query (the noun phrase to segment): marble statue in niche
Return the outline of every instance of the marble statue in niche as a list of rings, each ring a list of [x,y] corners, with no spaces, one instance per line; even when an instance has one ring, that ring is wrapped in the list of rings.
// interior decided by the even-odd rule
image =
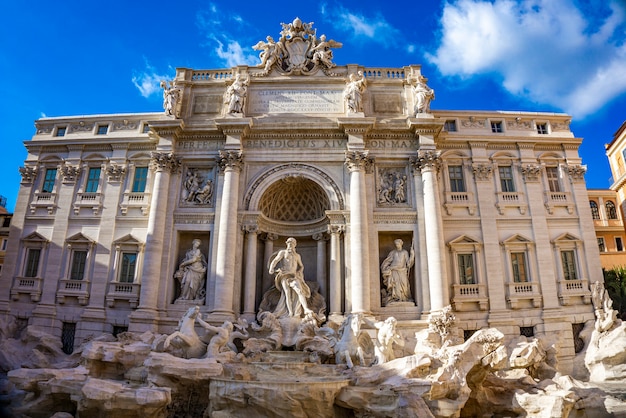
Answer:
[[[192,243],[192,248],[187,251],[183,260],[180,264],[174,276],[179,282],[180,290],[180,295],[177,301],[201,301],[204,297],[204,287],[207,268],[207,261],[200,249],[201,243],[200,239],[194,239]]]
[[[270,263],[269,270],[269,274],[275,274],[275,286],[281,293],[280,299],[273,313],[277,317],[287,316],[292,317],[299,317],[303,314],[307,315],[313,313],[308,306],[307,300],[311,295],[311,291],[304,279],[304,267],[300,256],[295,250],[297,243],[295,238],[291,237],[286,240],[287,248],[279,251]]]
[[[237,74],[233,83],[229,86],[227,88],[224,95],[224,103],[226,107],[226,114],[243,114],[245,102],[247,95],[247,90],[249,82],[249,78],[242,80],[241,75]]]
[[[407,178],[406,174],[403,170],[393,169],[380,169],[379,172],[377,196],[377,202],[379,206],[384,206],[407,203]]]
[[[395,247],[383,261],[380,267],[383,280],[384,289],[381,290],[383,306],[388,306],[395,302],[413,302],[410,286],[409,276],[409,272],[415,261],[415,252],[412,244],[409,252],[403,248],[403,241],[397,238],[394,242]]]
[[[350,74],[349,79],[344,90],[343,96],[346,104],[346,109],[347,113],[358,113],[363,112],[363,95],[367,86],[367,81],[362,72],[359,70],[358,75],[354,74]]]
[[[168,81],[162,80],[160,84],[161,88],[163,88],[163,107],[167,116],[173,116],[177,119],[180,115],[180,108],[179,110],[181,92],[179,88],[177,88],[174,79],[168,85]]]
[[[181,202],[186,204],[199,205],[210,205],[212,201],[214,191],[213,182],[209,177],[209,170],[190,169],[187,170],[187,171],[181,192]]]
[[[414,108],[414,117],[421,113],[430,113],[430,103],[435,97],[434,90],[427,86],[427,78],[420,75],[415,81],[413,88],[414,100],[415,103]]]

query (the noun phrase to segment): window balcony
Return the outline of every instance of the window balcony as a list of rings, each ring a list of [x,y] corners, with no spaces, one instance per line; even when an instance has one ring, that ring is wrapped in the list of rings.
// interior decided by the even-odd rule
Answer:
[[[571,305],[576,304],[576,301],[581,302],[584,304],[591,304],[591,292],[589,289],[589,284],[587,279],[580,280],[558,280],[558,294],[561,305]]]
[[[524,307],[525,302],[530,305],[527,307],[540,308],[542,304],[542,297],[539,283],[533,282],[515,282],[513,283],[507,283],[507,295],[506,297],[507,301],[510,305],[511,309],[519,309]]]
[[[73,206],[73,210],[75,215],[79,215],[82,208],[93,210],[93,216],[97,216],[102,208],[102,194],[99,192],[88,193],[86,192],[78,192],[77,196]]]
[[[42,285],[43,279],[36,277],[15,277],[13,285],[11,289],[11,297],[13,301],[19,300],[19,294],[28,294],[30,297],[32,302],[39,302],[41,298],[42,290]]]
[[[470,215],[474,215],[477,207],[473,194],[469,192],[445,192],[445,201],[443,206],[446,210],[448,215],[452,215],[453,209],[456,208],[460,208],[467,209]]]
[[[83,280],[59,279],[59,288],[57,292],[57,303],[64,304],[66,297],[76,297],[80,305],[85,305],[88,303],[89,295],[89,281]]]
[[[149,212],[149,208],[151,196],[150,193],[140,192],[128,192],[124,193],[122,202],[120,204],[120,210],[122,215],[127,215],[129,208],[136,208],[140,210],[143,216],[147,216]]]
[[[57,199],[57,192],[45,192],[35,191],[33,199],[29,206],[30,214],[34,216],[39,208],[44,208],[47,212],[48,215],[53,215],[55,210],[57,207],[56,201]]]
[[[454,284],[453,289],[452,304],[455,311],[484,310],[488,310],[488,298],[486,290],[486,285],[482,284]]]
[[[553,214],[555,207],[565,207],[570,215],[574,213],[574,202],[572,201],[571,194],[566,192],[557,192],[546,191],[544,194],[544,203],[547,210],[549,214]]]
[[[518,208],[520,213],[520,214],[524,215],[527,210],[527,204],[523,193],[515,192],[496,192],[496,207],[501,216],[505,214],[505,209],[510,208]]]
[[[115,307],[115,302],[120,300],[127,301],[132,309],[134,309],[138,306],[140,294],[140,289],[141,285],[138,283],[131,283],[113,282],[109,284],[108,292],[106,298],[107,304],[109,308]]]

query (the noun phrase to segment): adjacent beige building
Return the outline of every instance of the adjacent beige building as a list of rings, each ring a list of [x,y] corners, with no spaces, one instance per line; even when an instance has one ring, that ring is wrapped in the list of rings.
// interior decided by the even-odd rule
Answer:
[[[570,115],[532,112],[429,110],[433,94],[416,65],[399,68],[367,68],[356,65],[336,66],[326,57],[296,52],[321,45],[313,32],[296,28],[295,21],[285,29],[281,49],[293,52],[281,55],[265,43],[263,65],[216,70],[178,69],[174,82],[163,84],[165,112],[44,118],[37,120],[35,136],[25,143],[27,153],[1,281],[0,314],[16,316],[58,334],[68,346],[98,332],[145,331],[170,332],[189,305],[199,304],[207,319],[216,322],[241,316],[253,319],[275,279],[267,272],[268,261],[289,237],[296,237],[307,283],[325,299],[326,315],[337,319],[350,312],[362,312],[380,318],[395,316],[406,337],[427,325],[428,314],[450,304],[465,335],[483,327],[497,327],[508,336],[535,335],[557,345],[562,369],[572,368],[576,339],[584,323],[594,319],[588,284],[602,278],[600,258],[578,147],[582,141],[569,130]],[[390,302],[379,266],[401,238],[405,250],[414,249],[415,259],[408,272],[410,296]],[[182,293],[183,261],[188,258],[195,241],[207,264],[201,285],[187,297]]]

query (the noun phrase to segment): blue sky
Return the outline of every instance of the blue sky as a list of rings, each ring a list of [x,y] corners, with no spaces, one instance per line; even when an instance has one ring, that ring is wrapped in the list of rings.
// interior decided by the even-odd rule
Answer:
[[[604,148],[626,117],[626,6],[624,1],[590,0],[468,0],[395,2],[365,1],[271,2],[195,1],[178,2],[113,0],[102,2],[33,0],[7,2],[0,31],[0,67],[3,121],[0,132],[4,160],[0,167],[0,194],[8,198],[7,208],[13,211],[21,179],[18,170],[27,155],[22,142],[34,136],[34,120],[42,117],[162,111],[162,95],[158,81],[173,78],[176,66],[198,69],[225,68],[239,64],[258,65],[258,53],[250,47],[269,35],[278,38],[282,22],[290,22],[296,17],[313,24],[319,33],[344,44],[334,54],[335,64],[358,64],[368,67],[398,67],[418,63],[436,94],[432,109],[471,110],[509,110],[565,112],[571,115],[574,135],[584,138],[580,153],[588,167],[586,178],[589,188],[608,188],[610,174]]]

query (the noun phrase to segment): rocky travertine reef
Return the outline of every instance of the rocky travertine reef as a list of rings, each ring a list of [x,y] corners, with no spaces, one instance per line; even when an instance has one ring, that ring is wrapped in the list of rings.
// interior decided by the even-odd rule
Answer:
[[[103,335],[86,343],[70,356],[64,355],[57,339],[29,328],[19,331],[4,323],[0,345],[2,376],[0,387],[3,415],[17,417],[186,417],[473,417],[477,416],[510,417],[589,417],[626,416],[626,403],[600,388],[605,381],[624,382],[625,325],[603,310],[588,343],[585,356],[591,383],[558,373],[552,363],[554,347],[545,347],[539,339],[522,337],[507,340],[501,332],[493,328],[478,331],[464,342],[457,340],[453,314],[447,309],[431,318],[430,327],[417,333],[413,354],[395,358],[395,353],[407,353],[403,340],[395,330],[395,320],[376,322],[358,315],[349,315],[342,324],[326,324],[320,328],[315,321],[300,321],[297,331],[287,330],[296,344],[284,346],[281,329],[295,324],[283,324],[267,312],[260,313],[258,323],[248,324],[244,321],[213,326],[205,323],[196,331],[195,324],[202,319],[197,309],[191,308],[173,335],[137,334]]]

